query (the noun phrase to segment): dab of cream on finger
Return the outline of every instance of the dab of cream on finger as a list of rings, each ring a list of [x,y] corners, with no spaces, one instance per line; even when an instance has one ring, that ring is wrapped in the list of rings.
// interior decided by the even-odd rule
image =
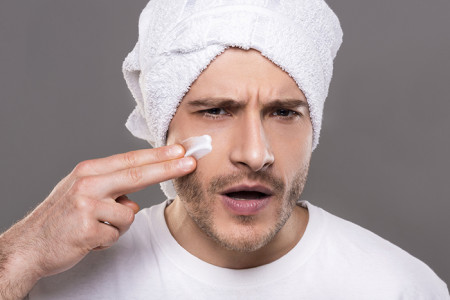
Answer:
[[[184,156],[187,157],[187,156],[191,156],[198,160],[212,151],[212,143],[211,145],[212,140],[211,136],[207,135],[203,135],[201,136],[197,136],[191,137],[181,142],[186,151]]]

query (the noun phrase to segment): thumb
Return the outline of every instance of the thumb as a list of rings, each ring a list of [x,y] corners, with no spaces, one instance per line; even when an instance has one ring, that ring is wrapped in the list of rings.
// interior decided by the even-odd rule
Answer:
[[[134,212],[136,214],[140,209],[139,205],[135,202],[134,202],[127,197],[126,195],[122,195],[116,199],[116,202],[131,208]]]

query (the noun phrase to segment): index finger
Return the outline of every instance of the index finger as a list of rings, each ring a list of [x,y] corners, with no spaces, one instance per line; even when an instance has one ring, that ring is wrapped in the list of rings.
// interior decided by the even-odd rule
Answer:
[[[177,143],[173,145],[165,146],[157,148],[136,150],[107,157],[84,161],[78,164],[74,171],[79,176],[85,176],[106,174],[126,169],[134,168],[145,165],[158,163],[183,157],[185,151],[183,147]]]
[[[86,177],[77,184],[84,186],[83,190],[85,194],[91,197],[109,199],[115,199],[121,195],[133,193],[143,189],[151,185],[186,175],[194,171],[196,167],[196,160],[191,157],[187,157],[169,161],[122,170],[112,173]]]

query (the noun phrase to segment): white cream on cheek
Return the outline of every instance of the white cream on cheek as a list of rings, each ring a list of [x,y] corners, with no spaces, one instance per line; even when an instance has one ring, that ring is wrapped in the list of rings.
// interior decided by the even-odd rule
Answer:
[[[207,135],[201,136],[195,136],[187,139],[181,142],[186,151],[184,157],[191,156],[198,160],[212,151],[212,143],[211,145],[212,140],[211,136]],[[161,183],[163,190],[170,199],[174,199],[177,195],[173,185],[173,182],[171,180]]]
[[[185,153],[185,157],[190,156],[194,157],[197,160],[206,155],[212,151],[212,143],[211,145],[212,140],[211,136],[207,135],[203,135],[201,136],[197,136],[191,137],[181,142],[186,151]]]

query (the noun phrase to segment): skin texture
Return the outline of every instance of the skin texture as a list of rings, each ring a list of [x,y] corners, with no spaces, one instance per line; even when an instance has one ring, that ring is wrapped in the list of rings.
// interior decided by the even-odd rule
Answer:
[[[306,179],[311,154],[312,128],[305,97],[292,78],[269,60],[263,57],[258,51],[229,48],[212,62],[193,84],[183,99],[170,125],[167,142],[173,144],[192,136],[208,134],[212,137],[212,152],[199,160],[196,171],[174,181],[178,196],[164,212],[170,231],[181,246],[194,255],[205,261],[218,266],[237,269],[258,266],[275,260],[288,252],[300,239],[306,227],[308,216],[307,210],[295,205],[303,189]],[[222,191],[239,184],[264,186],[274,191],[269,204],[256,214],[240,215],[230,211],[222,201]],[[294,106],[291,100],[297,100]]]

